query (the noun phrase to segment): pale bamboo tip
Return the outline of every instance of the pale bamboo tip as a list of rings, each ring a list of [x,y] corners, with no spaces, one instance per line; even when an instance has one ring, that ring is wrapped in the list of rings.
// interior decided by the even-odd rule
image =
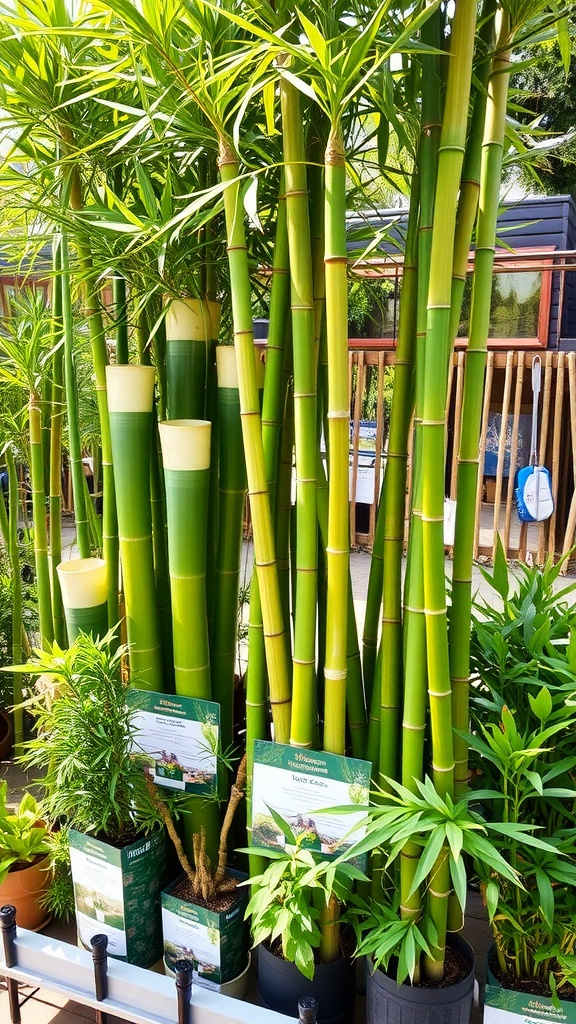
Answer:
[[[106,366],[106,375],[108,398],[108,407],[110,412],[118,412],[147,413],[152,411],[155,379],[155,370],[153,366],[130,364]]]
[[[167,341],[205,341],[218,338],[220,319],[220,303],[201,299],[186,298],[171,300],[167,310],[165,323]]]
[[[236,354],[234,345],[219,345],[216,349],[216,356],[217,378],[218,386],[222,388],[238,389],[238,378]]]
[[[210,452],[211,422],[206,420],[183,419],[160,422],[159,428],[164,468],[170,470],[183,471],[208,469],[210,465]]]
[[[74,559],[57,565],[57,570],[64,607],[71,609],[76,609],[96,607],[105,603],[107,599],[107,573],[106,562],[99,558]]]

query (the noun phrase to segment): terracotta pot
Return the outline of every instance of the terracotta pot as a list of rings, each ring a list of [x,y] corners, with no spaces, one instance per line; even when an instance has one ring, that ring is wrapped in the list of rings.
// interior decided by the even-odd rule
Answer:
[[[46,910],[39,906],[38,900],[47,890],[50,883],[49,857],[45,856],[34,863],[20,870],[9,871],[5,880],[0,885],[0,905],[13,905],[16,909],[16,922],[17,926],[25,929],[37,931],[49,922],[50,916]]]
[[[12,751],[13,735],[13,730],[11,717],[5,710],[0,710],[0,760],[8,759]]]

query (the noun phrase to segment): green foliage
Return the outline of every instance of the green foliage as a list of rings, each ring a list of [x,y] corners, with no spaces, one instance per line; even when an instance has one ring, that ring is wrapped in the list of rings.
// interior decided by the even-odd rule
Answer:
[[[48,852],[47,829],[41,822],[41,809],[32,793],[25,793],[15,811],[11,811],[7,805],[8,791],[7,782],[3,779],[0,783],[0,883],[3,882],[14,865],[31,864],[40,856]]]
[[[472,642],[474,663],[479,679],[472,702],[471,763],[479,802],[487,797],[504,824],[496,826],[498,851],[521,876],[524,890],[521,894],[502,877],[477,864],[484,886],[501,973],[548,982],[552,995],[567,978],[562,960],[573,951],[576,904],[576,759],[573,741],[576,713],[575,612],[564,599],[574,586],[553,592],[562,565],[546,564],[542,570],[521,565],[518,579],[512,579],[500,547],[492,574],[484,573],[500,599],[483,602],[474,620]],[[518,836],[517,829],[528,821],[537,833]]]
[[[127,688],[122,679],[121,664],[126,651],[122,648],[113,653],[110,648],[111,635],[95,640],[81,633],[70,649],[62,652],[56,643],[48,653],[36,649],[34,659],[21,669],[41,678],[25,705],[34,717],[37,737],[27,742],[22,761],[26,767],[40,769],[45,787],[44,808],[49,821],[63,818],[70,827],[114,841],[124,841],[161,825],[161,819],[153,804],[147,788],[145,774],[146,758],[133,750],[134,719],[138,712],[137,702],[127,702]]]
[[[73,919],[75,911],[74,889],[72,880],[68,831],[67,827],[62,827],[48,833],[47,838],[51,872],[51,880],[47,890],[40,899],[41,906],[59,920],[67,923]]]
[[[363,873],[349,863],[324,860],[303,847],[309,835],[303,831],[297,837],[283,819],[270,807],[270,812],[286,839],[286,845],[282,851],[261,847],[251,847],[247,852],[269,859],[271,863],[262,874],[253,877],[243,884],[251,885],[253,894],[246,910],[246,917],[250,917],[254,944],[264,941],[271,944],[279,937],[284,958],[294,963],[304,976],[312,979],[315,966],[315,951],[319,949],[321,938],[320,923],[331,899],[344,903],[350,898],[353,880],[365,880]]]
[[[387,969],[392,959],[396,961],[396,980],[400,984],[408,978],[413,982],[420,954],[439,941],[426,900],[417,914],[402,914],[394,875],[388,873],[404,854],[418,848],[418,865],[407,899],[421,887],[425,890],[434,889],[435,878],[448,863],[450,884],[461,909],[465,907],[467,883],[464,855],[482,862],[488,872],[503,878],[513,889],[519,885],[519,874],[498,851],[499,825],[487,820],[469,806],[470,796],[456,802],[448,796],[441,798],[430,779],[418,781],[416,794],[393,780],[387,779],[390,791],[381,793],[375,806],[365,808],[366,817],[360,824],[366,826],[366,836],[347,851],[346,856],[355,856],[379,850],[384,857],[385,892],[382,908],[376,910],[371,902],[356,899],[350,913],[356,931],[358,943],[357,954],[368,953],[373,956],[376,965]],[[511,826],[511,834],[521,841],[530,832],[531,825]],[[352,809],[341,807],[339,811],[348,812]]]

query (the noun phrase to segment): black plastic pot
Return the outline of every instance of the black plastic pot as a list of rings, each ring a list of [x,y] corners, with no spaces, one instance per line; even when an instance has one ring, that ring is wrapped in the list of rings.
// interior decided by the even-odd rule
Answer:
[[[303,996],[312,996],[317,1000],[319,1009],[318,1024],[351,1024],[355,997],[354,968],[351,958],[347,957],[331,963],[317,964],[312,981],[305,978],[294,964],[276,956],[262,944],[258,948],[258,991],[264,1005],[268,1008],[298,1019],[298,1000]]]
[[[460,936],[454,935],[449,938],[448,945],[458,951],[468,962],[470,969],[465,979],[455,985],[439,989],[415,987],[407,984],[399,985],[380,969],[367,976],[367,1024],[433,1024],[468,1024],[473,1000],[474,974],[474,953],[469,944]]]

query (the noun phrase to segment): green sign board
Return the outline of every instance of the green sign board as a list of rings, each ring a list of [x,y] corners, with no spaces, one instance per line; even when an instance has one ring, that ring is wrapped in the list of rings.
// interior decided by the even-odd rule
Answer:
[[[110,955],[138,966],[149,967],[161,958],[160,915],[160,893],[165,880],[165,831],[161,829],[124,847],[119,848],[74,830],[69,831],[71,869],[74,888],[78,934],[83,945],[89,949],[92,937],[99,932],[108,936],[108,951]]]
[[[296,836],[302,835],[305,845],[327,857],[336,857],[364,836],[364,828],[358,825],[365,816],[365,808],[369,801],[371,763],[367,761],[264,741],[256,740],[254,746],[254,762],[252,788],[252,844],[264,846],[284,846],[285,840],[270,813],[270,807],[285,820]],[[358,812],[339,814],[328,812],[322,809],[343,805],[358,806]]]
[[[146,755],[152,780],[158,785],[199,795],[215,796],[217,792],[217,763],[220,707],[218,703],[192,698],[188,698],[132,689],[128,694],[136,709],[133,720],[135,748]]]
[[[554,1024],[576,1024],[576,1003],[560,1000],[557,1005],[553,1005],[551,998],[515,991],[499,986],[487,984],[485,990],[484,1024]]]

